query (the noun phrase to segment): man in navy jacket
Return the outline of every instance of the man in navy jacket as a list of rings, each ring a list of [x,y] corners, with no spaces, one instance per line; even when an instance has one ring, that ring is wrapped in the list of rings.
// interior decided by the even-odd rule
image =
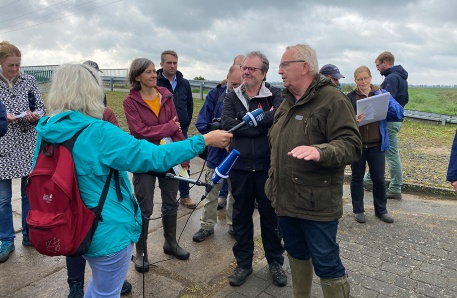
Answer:
[[[164,87],[168,89],[173,95],[173,99],[183,135],[187,138],[187,134],[193,113],[193,99],[190,84],[188,80],[184,78],[182,73],[177,70],[178,64],[178,56],[176,52],[171,50],[162,51],[160,65],[162,68],[157,71],[158,76],[157,79],[157,86]],[[180,203],[191,209],[196,208],[196,205],[189,195],[189,183],[185,182],[180,182],[179,188],[180,198]]]

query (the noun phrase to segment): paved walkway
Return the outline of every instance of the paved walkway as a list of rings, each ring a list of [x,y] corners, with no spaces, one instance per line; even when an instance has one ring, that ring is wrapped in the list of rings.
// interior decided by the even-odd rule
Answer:
[[[419,194],[404,194],[401,201],[388,200],[388,209],[395,219],[395,224],[386,224],[374,217],[371,193],[366,192],[367,224],[358,224],[353,219],[348,185],[345,185],[344,214],[340,222],[338,237],[343,262],[348,272],[351,285],[351,296],[376,298],[391,297],[457,297],[457,200],[445,200]],[[279,288],[273,285],[261,247],[258,214],[254,214],[256,242],[254,272],[242,286],[235,288],[228,285],[227,278],[235,266],[233,254],[231,250],[234,240],[228,235],[224,212],[219,211],[219,221],[212,236],[202,243],[192,242],[192,234],[199,229],[199,220],[202,210],[200,204],[195,211],[179,206],[179,231],[184,229],[179,243],[191,252],[191,258],[186,261],[171,259],[162,252],[163,237],[160,220],[152,221],[149,231],[148,248],[150,260],[154,265],[149,272],[143,275],[136,272],[132,264],[127,277],[133,285],[132,293],[123,297],[271,297],[293,297],[290,276],[287,287]],[[46,257],[39,254],[32,248],[21,246],[19,181],[15,179],[13,193],[14,224],[17,230],[16,249],[7,262],[0,264],[0,297],[45,297],[62,298],[68,295],[64,257]],[[315,275],[312,297],[322,297],[318,279]],[[192,161],[194,173],[192,178],[196,179],[201,162],[198,158]],[[197,199],[202,196],[202,186],[191,189],[192,198]],[[154,216],[159,216],[160,199],[156,203]],[[90,269],[86,267],[86,285],[90,275]],[[285,270],[290,274],[286,257]]]

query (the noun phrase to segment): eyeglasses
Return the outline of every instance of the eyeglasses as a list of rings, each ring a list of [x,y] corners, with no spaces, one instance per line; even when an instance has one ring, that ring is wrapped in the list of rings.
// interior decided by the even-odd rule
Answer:
[[[288,67],[290,63],[301,62],[307,62],[304,60],[291,60],[287,61],[284,61],[279,64],[279,69],[283,69]]]
[[[248,70],[250,73],[257,71],[255,70],[260,70],[260,68],[252,67],[240,66],[241,70],[244,71]]]
[[[370,77],[359,78],[355,79],[357,82],[367,81],[371,79],[371,75]]]

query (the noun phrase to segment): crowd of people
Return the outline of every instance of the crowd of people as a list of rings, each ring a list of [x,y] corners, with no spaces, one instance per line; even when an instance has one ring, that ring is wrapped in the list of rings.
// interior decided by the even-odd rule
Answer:
[[[324,297],[349,297],[350,288],[346,269],[341,261],[337,235],[339,219],[343,216],[343,184],[345,167],[351,164],[352,176],[350,185],[354,217],[358,223],[366,223],[363,200],[365,187],[372,189],[375,216],[387,223],[395,222],[387,210],[387,199],[401,199],[401,162],[398,152],[398,136],[403,118],[403,108],[408,103],[407,73],[401,65],[395,65],[393,53],[383,52],[374,61],[377,69],[385,78],[381,86],[371,85],[371,71],[366,65],[354,69],[355,89],[346,95],[341,92],[339,79],[345,78],[334,64],[326,64],[319,70],[316,52],[307,44],[288,45],[282,55],[278,71],[284,86],[283,90],[270,85],[265,79],[270,68],[269,59],[259,50],[235,57],[225,80],[208,94],[196,121],[196,127],[202,135],[187,137],[194,109],[190,84],[178,70],[178,56],[175,51],[165,50],[160,57],[160,70],[149,58],[136,58],[130,65],[128,75],[130,90],[123,103],[130,135],[119,128],[114,113],[108,108],[97,63],[89,60],[83,63],[63,64],[55,71],[45,105],[34,77],[20,72],[21,53],[16,46],[5,41],[0,44],[0,261],[4,263],[15,249],[11,202],[12,194],[12,179],[21,178],[22,245],[31,246],[25,219],[30,208],[25,186],[38,154],[37,145],[43,140],[53,143],[62,143],[84,127],[74,146],[73,155],[82,200],[89,207],[96,206],[111,167],[120,171],[121,201],[114,185],[109,190],[103,215],[88,251],[83,257],[67,257],[68,280],[71,297],[116,297],[132,289],[126,278],[132,255],[136,272],[149,271],[148,246],[149,221],[153,211],[156,180],[161,193],[161,214],[164,236],[163,252],[181,260],[189,259],[191,253],[179,245],[176,236],[178,206],[197,207],[190,195],[188,182],[165,178],[167,173],[176,174],[176,166],[189,173],[189,161],[207,148],[205,179],[209,184],[216,168],[233,148],[241,153],[231,170],[225,184],[216,184],[205,197],[200,229],[192,237],[195,242],[202,242],[214,233],[218,209],[225,209],[229,233],[236,239],[232,249],[237,266],[228,277],[229,285],[241,286],[253,271],[254,243],[252,214],[257,203],[263,247],[273,283],[279,287],[287,285],[287,275],[283,268],[285,251],[289,259],[294,297],[310,297],[314,272],[319,277]],[[358,110],[357,101],[390,92],[385,119],[366,122],[367,112]],[[457,192],[457,136],[456,132],[447,178]],[[265,117],[254,127],[238,127],[244,116],[257,109],[262,109]],[[87,261],[93,274],[84,292],[84,270]],[[387,189],[384,174],[386,161],[391,175],[391,181]],[[133,172],[133,191],[126,172]],[[232,133],[225,132],[236,127]]]

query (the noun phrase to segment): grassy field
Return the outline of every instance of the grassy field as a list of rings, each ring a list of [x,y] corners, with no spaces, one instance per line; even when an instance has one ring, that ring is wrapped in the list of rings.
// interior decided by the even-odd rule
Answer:
[[[455,125],[444,125],[418,122],[406,119],[400,132],[399,137],[404,176],[404,182],[424,185],[429,186],[449,188],[449,184],[445,181],[451,145],[456,129]],[[457,115],[457,89],[421,88],[410,88],[410,101],[407,106],[408,109],[446,114]],[[108,106],[113,109],[121,126],[124,130],[128,131],[125,116],[123,110],[122,102],[127,93],[128,92],[107,92]],[[203,103],[201,99],[194,98],[194,111],[193,120],[189,130],[189,136],[194,135],[198,133],[194,126],[195,120]],[[386,174],[388,179],[388,170]]]

